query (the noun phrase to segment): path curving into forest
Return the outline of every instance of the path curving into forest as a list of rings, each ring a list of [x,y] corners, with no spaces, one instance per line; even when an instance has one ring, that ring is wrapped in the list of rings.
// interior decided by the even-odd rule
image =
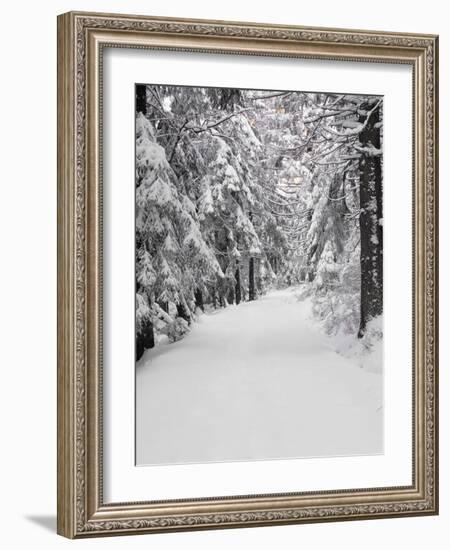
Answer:
[[[308,302],[298,302],[290,289],[269,293],[257,300],[202,315],[185,339],[147,351],[136,366],[136,431],[138,464],[163,464],[185,462],[199,462],[374,454],[382,453],[382,374],[366,371],[332,350],[325,336],[314,330],[308,320],[309,310]]]

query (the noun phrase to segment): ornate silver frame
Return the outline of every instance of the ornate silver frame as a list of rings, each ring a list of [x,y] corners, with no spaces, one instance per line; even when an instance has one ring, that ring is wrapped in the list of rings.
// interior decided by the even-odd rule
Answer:
[[[359,519],[438,514],[438,395],[437,372],[438,363],[437,188],[438,40],[437,36],[243,23],[71,12],[58,17],[58,533],[71,538],[94,536]],[[105,46],[330,59],[411,64],[413,68],[414,170],[413,194],[414,208],[414,328],[413,360],[414,365],[413,484],[407,487],[295,493],[155,502],[104,504],[102,498],[102,330],[101,175],[101,106],[100,102],[102,50]]]

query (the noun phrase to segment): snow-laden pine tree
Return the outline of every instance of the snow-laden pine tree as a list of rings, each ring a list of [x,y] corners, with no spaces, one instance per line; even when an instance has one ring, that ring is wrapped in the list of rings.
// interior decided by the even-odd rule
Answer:
[[[137,356],[142,355],[144,349],[154,346],[154,325],[163,322],[170,337],[175,340],[185,332],[195,310],[195,294],[208,278],[223,276],[217,259],[202,236],[196,210],[189,197],[179,192],[180,182],[167,160],[165,149],[156,142],[155,128],[142,112],[138,112],[136,120],[136,257],[137,313]],[[171,311],[170,304],[174,306]]]

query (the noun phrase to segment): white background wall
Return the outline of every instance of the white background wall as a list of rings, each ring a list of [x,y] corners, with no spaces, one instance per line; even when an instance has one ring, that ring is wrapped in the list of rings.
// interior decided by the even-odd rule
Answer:
[[[446,237],[450,233],[449,197],[450,166],[446,161],[450,143],[450,133],[444,122],[450,120],[449,84],[450,33],[445,3],[438,0],[399,2],[384,0],[369,3],[358,0],[289,1],[261,2],[189,0],[168,0],[162,3],[116,0],[47,0],[43,2],[16,0],[2,4],[0,112],[1,157],[0,164],[0,316],[1,354],[0,412],[1,426],[0,508],[2,547],[7,548],[33,548],[49,550],[75,544],[85,547],[144,548],[172,549],[179,548],[287,548],[388,549],[400,546],[413,550],[426,547],[436,549],[446,548],[450,534],[449,435],[450,402],[449,349],[445,339],[449,329],[447,277],[449,254]],[[437,517],[322,524],[146,536],[70,542],[54,534],[56,507],[56,14],[75,9],[84,10],[339,27],[434,33],[440,34],[441,76],[441,201],[441,336],[441,515]]]

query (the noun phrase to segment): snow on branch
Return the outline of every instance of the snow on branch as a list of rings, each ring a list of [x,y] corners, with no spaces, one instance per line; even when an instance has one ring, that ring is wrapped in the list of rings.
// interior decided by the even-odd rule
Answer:
[[[382,150],[375,147],[371,144],[366,146],[360,146],[356,144],[355,143],[354,147],[356,150],[366,156],[370,157],[381,156],[382,154]]]
[[[186,127],[187,130],[191,130],[197,134],[207,131],[218,126],[234,117],[238,116],[245,112],[254,110],[254,108],[246,108],[248,109],[243,109],[235,113],[233,113],[213,123],[202,126],[198,126],[188,125]]]
[[[347,114],[351,114],[356,113],[356,109],[337,109],[339,110],[335,110],[329,111],[323,114],[317,115],[313,117],[304,119],[304,122],[307,124],[319,121],[325,118],[333,117],[338,115]]]
[[[291,92],[280,92],[278,93],[270,94],[266,95],[254,96],[248,98],[248,99],[253,101],[258,100],[262,100],[269,99],[277,97],[284,97],[289,95],[293,93]]]
[[[371,110],[367,112],[367,115],[363,123],[359,123],[357,127],[349,129],[347,132],[339,132],[329,127],[323,127],[326,131],[336,136],[341,137],[347,137],[356,136],[360,134],[366,127],[371,116],[380,105],[382,100],[378,100],[375,105]]]

